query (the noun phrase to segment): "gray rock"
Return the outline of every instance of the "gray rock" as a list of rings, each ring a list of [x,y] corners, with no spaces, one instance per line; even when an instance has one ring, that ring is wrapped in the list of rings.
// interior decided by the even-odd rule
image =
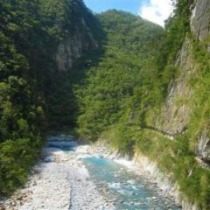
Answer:
[[[196,152],[197,156],[202,157],[200,158],[206,161],[210,161],[210,138],[206,135],[208,134],[202,134],[199,139],[198,146],[197,144]]]
[[[191,25],[191,29],[193,33],[197,36],[200,41],[205,41],[208,37],[210,33],[210,30],[209,26],[210,22],[210,1],[208,0],[197,0],[193,10],[192,9]]]
[[[54,162],[54,157],[52,156],[48,156],[44,158],[43,161],[46,162]]]
[[[60,43],[56,54],[56,59],[59,71],[66,71],[70,69],[71,69],[72,65],[73,65],[74,61],[81,57],[85,50],[90,49],[96,49],[98,48],[98,44],[97,43],[94,39],[91,33],[86,34],[76,29],[73,35],[69,38],[67,38]],[[88,28],[88,27],[84,22],[84,28]]]

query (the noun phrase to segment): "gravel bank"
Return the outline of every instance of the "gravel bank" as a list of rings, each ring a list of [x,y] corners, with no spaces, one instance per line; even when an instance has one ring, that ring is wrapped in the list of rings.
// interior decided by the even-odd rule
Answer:
[[[48,148],[44,149],[45,156],[44,160],[39,163],[33,170],[33,174],[24,189],[19,190],[13,197],[0,203],[0,209],[13,210],[113,210],[115,209],[111,202],[106,200],[106,198],[102,196],[89,176],[88,172],[81,160],[74,155],[70,155],[58,149]],[[81,152],[81,149],[86,154],[87,148],[84,149],[79,147],[76,149]]]

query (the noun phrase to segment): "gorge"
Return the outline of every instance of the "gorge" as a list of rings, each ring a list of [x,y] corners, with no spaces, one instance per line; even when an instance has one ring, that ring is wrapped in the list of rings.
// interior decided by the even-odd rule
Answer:
[[[82,142],[95,142],[99,140],[110,146],[111,150],[123,156],[127,156],[139,163],[155,164],[157,174],[161,173],[171,184],[172,188],[176,188],[177,200],[182,205],[182,209],[210,209],[210,172],[209,168],[210,158],[210,102],[209,98],[210,88],[209,28],[210,20],[210,2],[206,0],[174,0],[175,7],[173,15],[167,20],[165,28],[161,27],[132,14],[123,11],[111,10],[98,14],[94,14],[87,8],[82,0],[64,0],[60,1],[52,0],[14,0],[0,2],[0,138],[0,197],[10,196],[16,189],[24,185],[32,168],[40,158],[42,148],[45,142],[47,133],[73,131],[74,135]]]

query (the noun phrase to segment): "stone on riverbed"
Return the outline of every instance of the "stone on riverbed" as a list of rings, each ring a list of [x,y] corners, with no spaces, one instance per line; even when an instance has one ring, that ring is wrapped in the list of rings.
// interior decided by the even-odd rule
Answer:
[[[94,210],[98,209],[111,210],[115,209],[112,203],[107,203],[106,199],[99,193],[95,185],[89,176],[89,174],[82,161],[78,160],[75,155],[57,148],[47,147],[43,149],[44,157],[40,163],[33,169],[28,183],[25,186],[25,188],[20,190],[11,198],[0,203],[0,210],[39,210],[77,210],[81,209]],[[88,147],[80,149],[87,151]],[[80,146],[77,146],[78,150]]]

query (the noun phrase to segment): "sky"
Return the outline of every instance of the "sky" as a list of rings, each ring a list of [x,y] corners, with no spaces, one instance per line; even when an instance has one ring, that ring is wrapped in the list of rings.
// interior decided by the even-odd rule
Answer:
[[[132,13],[136,15],[140,15],[143,18],[160,25],[164,27],[164,21],[169,17],[172,12],[173,8],[171,1],[172,0],[84,0],[85,3],[93,12],[98,13],[105,11],[109,9],[115,9],[127,11]]]

